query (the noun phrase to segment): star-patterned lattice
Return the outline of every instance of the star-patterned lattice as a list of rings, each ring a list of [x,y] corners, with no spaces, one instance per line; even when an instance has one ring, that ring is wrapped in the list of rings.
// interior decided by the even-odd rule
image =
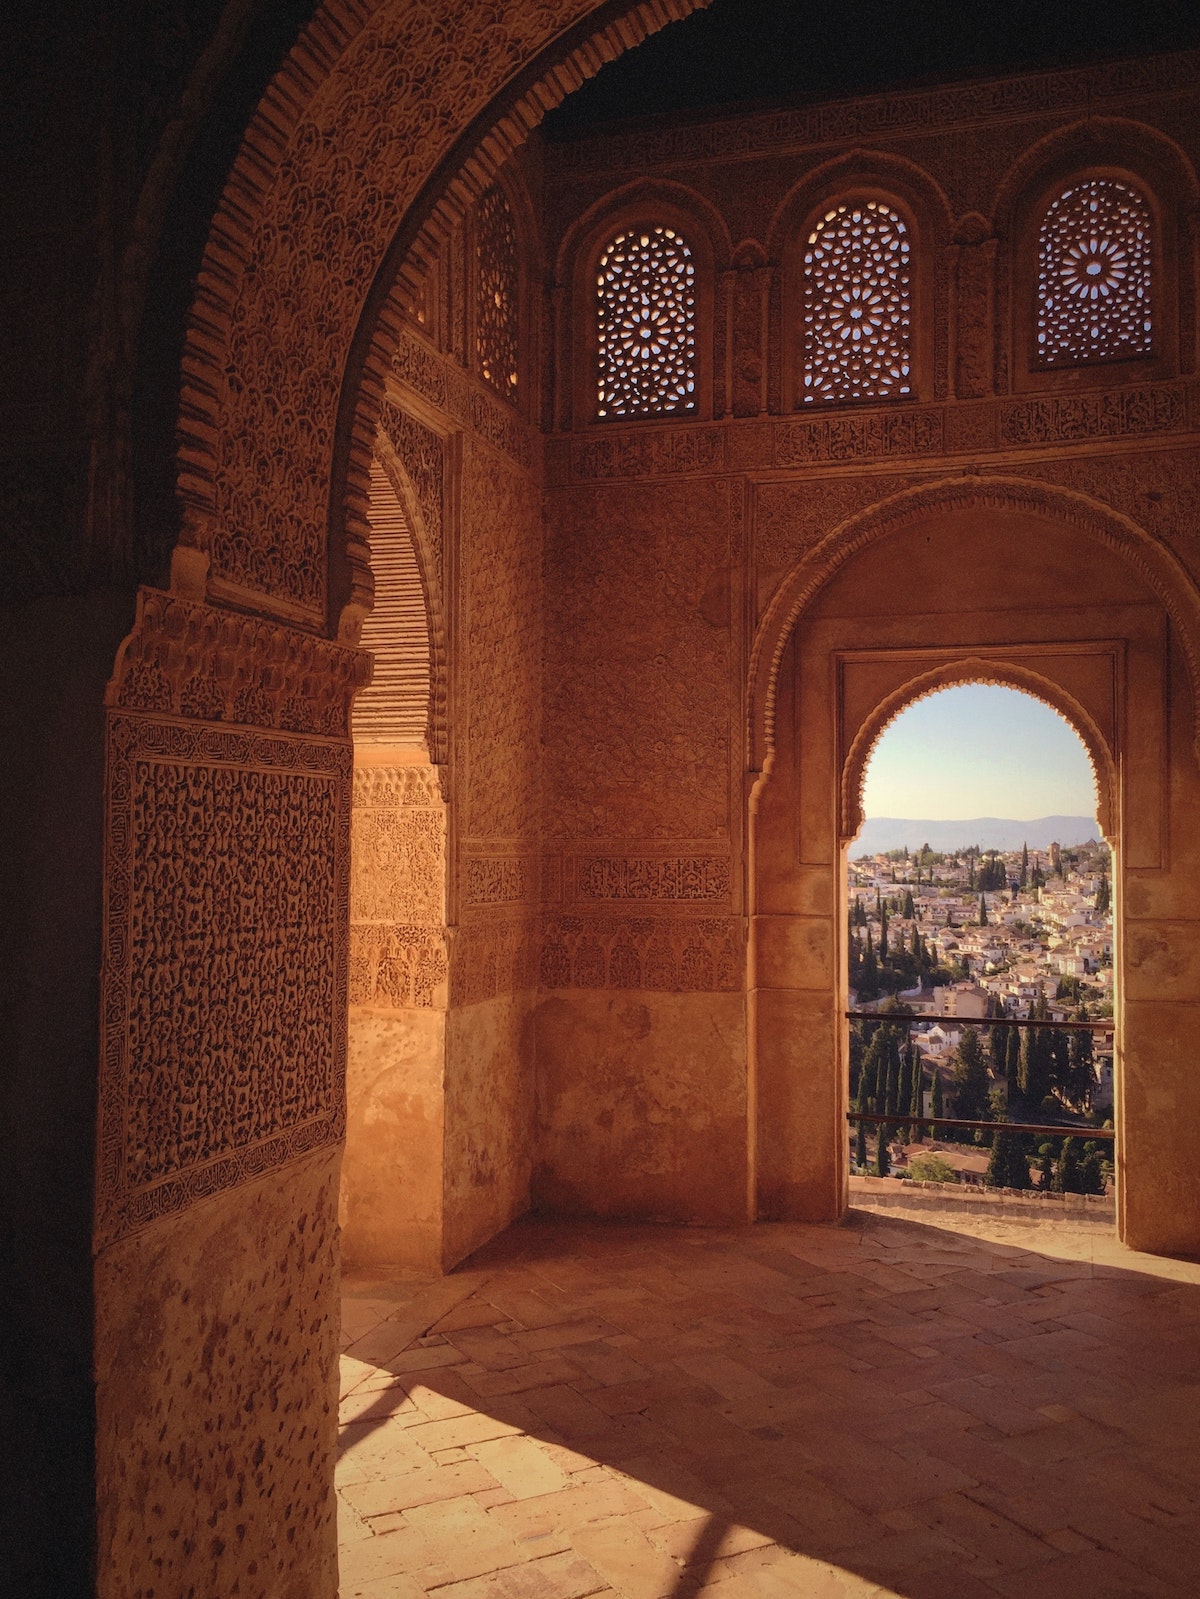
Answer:
[[[1132,186],[1112,179],[1096,178],[1071,186],[1049,206],[1040,228],[1038,253],[1037,362],[1044,368],[1138,357],[1152,352],[1151,281],[1151,222],[1147,202]]]
[[[804,365],[802,397],[804,404],[894,398],[911,394],[911,318],[910,243],[907,227],[897,213],[878,200],[842,204],[828,210],[809,234],[804,255]]]
[[[653,227],[619,233],[602,252],[597,271],[598,367],[598,415],[602,417],[688,412],[695,408],[695,268],[690,248],[679,234],[668,227]]]

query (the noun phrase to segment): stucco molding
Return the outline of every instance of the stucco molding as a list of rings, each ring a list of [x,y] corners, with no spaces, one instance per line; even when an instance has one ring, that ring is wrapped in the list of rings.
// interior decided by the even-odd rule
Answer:
[[[903,491],[841,522],[782,578],[758,626],[751,652],[748,702],[747,761],[750,771],[761,771],[775,744],[775,711],[780,665],[789,637],[804,612],[845,563],[868,546],[936,513],[970,510],[986,513],[1014,513],[1067,524],[1086,533],[1130,564],[1164,606],[1172,622],[1188,674],[1192,698],[1193,748],[1200,759],[1200,594],[1178,559],[1131,519],[1083,493],[1020,478],[963,475]]]
[[[843,760],[839,796],[839,831],[842,843],[853,841],[864,824],[863,796],[868,767],[875,747],[889,726],[910,706],[945,689],[967,683],[981,683],[1013,688],[1034,697],[1064,719],[1081,739],[1092,769],[1097,794],[1099,827],[1107,839],[1115,838],[1117,810],[1116,768],[1113,753],[1095,721],[1079,701],[1048,676],[990,652],[985,655],[966,653],[915,675],[883,699],[854,735]]]

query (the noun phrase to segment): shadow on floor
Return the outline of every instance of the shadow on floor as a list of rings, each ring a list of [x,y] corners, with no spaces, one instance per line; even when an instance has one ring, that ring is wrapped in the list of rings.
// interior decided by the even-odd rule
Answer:
[[[341,1494],[345,1506],[342,1599],[443,1593],[453,1599],[578,1599],[593,1592],[676,1599],[719,1588],[726,1599],[789,1594],[953,1599],[1191,1595],[1200,1565],[1200,1268],[1130,1255],[1100,1229],[1005,1230],[855,1211],[842,1228],[778,1224],[722,1230],[522,1222],[436,1285],[349,1278]]]

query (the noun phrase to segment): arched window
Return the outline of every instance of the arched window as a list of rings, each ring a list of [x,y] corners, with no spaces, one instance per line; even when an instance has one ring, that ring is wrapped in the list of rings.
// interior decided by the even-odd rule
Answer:
[[[688,412],[696,409],[696,273],[692,251],[679,232],[663,225],[622,230],[600,253],[596,279],[597,351],[597,413],[600,417],[652,415]]]
[[[479,375],[503,397],[515,402],[518,389],[519,313],[519,271],[517,234],[508,201],[499,186],[488,190],[479,204],[476,225],[476,315],[475,340]]]
[[[1152,353],[1151,283],[1151,215],[1144,197],[1129,183],[1099,176],[1074,183],[1050,203],[1039,229],[1036,337],[1036,363],[1047,368],[1144,356]]]
[[[881,201],[863,199],[833,206],[822,215],[809,233],[803,257],[803,304],[804,346],[802,399],[804,404],[904,397],[912,393],[912,315],[910,231],[898,213]]]

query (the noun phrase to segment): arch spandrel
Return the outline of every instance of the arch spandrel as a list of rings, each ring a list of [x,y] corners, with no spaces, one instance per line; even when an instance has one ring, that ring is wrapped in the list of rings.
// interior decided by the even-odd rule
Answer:
[[[848,519],[835,528],[781,579],[758,624],[751,652],[748,701],[747,760],[750,771],[761,772],[775,745],[775,714],[781,664],[792,630],[849,561],[883,539],[916,527],[923,520],[949,511],[975,513],[983,520],[1005,513],[1063,526],[1094,540],[1099,550],[1117,556],[1140,577],[1168,617],[1187,672],[1191,696],[1192,746],[1200,760],[1200,594],[1177,558],[1136,523],[1086,494],[1012,477],[961,476],[901,492]]]
[[[611,8],[590,0],[557,0],[492,9],[483,20],[477,0],[451,0],[434,8],[326,0],[275,77],[248,131],[217,210],[200,272],[185,345],[180,411],[178,492],[183,505],[211,516],[207,594],[320,631],[337,632],[342,606],[351,605],[347,642],[372,594],[365,536],[369,455],[396,321],[387,300],[403,258],[483,192],[543,115],[609,60],[707,0],[644,0]],[[412,62],[433,60],[440,68],[414,80]],[[336,470],[339,444],[362,459]],[[446,148],[445,127],[466,129],[454,146]],[[343,490],[329,499],[330,478]]]
[[[1096,720],[1079,700],[1050,678],[1019,663],[1002,657],[964,654],[911,677],[886,696],[855,729],[842,729],[841,774],[839,793],[839,833],[843,845],[852,842],[864,825],[863,798],[867,772],[876,747],[887,729],[912,705],[951,687],[982,683],[1012,688],[1037,699],[1065,720],[1082,742],[1093,773],[1097,797],[1097,818],[1104,837],[1112,843],[1116,835],[1117,783],[1114,753]]]

